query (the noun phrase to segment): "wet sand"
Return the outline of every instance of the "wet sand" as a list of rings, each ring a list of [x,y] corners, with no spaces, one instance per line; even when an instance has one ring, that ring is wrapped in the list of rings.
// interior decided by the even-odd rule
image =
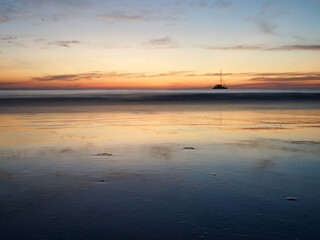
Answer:
[[[320,209],[320,174],[320,108],[315,104],[261,102],[257,103],[226,104],[200,103],[196,104],[176,103],[159,103],[107,104],[101,102],[97,104],[68,104],[64,105],[46,104],[0,104],[0,239],[305,239],[320,239]]]

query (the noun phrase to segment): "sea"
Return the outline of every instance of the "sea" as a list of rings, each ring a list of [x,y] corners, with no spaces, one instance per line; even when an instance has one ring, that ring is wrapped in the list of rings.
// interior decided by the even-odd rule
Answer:
[[[173,101],[177,100],[193,102],[195,101],[212,100],[245,100],[249,99],[256,100],[297,100],[301,101],[312,98],[314,100],[319,97],[320,89],[290,89],[286,90],[280,89],[202,89],[139,89],[114,89],[110,90],[106,89],[63,89],[59,90],[0,90],[0,100],[11,99],[92,99],[102,99],[108,101]]]
[[[91,89],[87,90],[0,90],[0,239],[10,240],[15,239],[99,239],[244,239],[298,239],[305,240],[320,239],[320,90],[311,89],[275,90],[223,90],[201,89],[167,90],[101,90]]]

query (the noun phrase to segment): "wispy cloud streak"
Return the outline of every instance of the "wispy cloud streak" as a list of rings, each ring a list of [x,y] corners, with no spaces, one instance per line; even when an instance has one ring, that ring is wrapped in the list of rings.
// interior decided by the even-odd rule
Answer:
[[[319,75],[309,76],[293,77],[271,77],[273,78],[267,77],[259,77],[249,79],[252,81],[267,82],[297,82],[314,81],[320,81],[320,75],[318,74]]]
[[[75,74],[50,75],[45,76],[41,77],[36,77],[32,78],[32,81],[44,82],[55,81],[77,81],[84,80],[99,79],[126,78],[135,78],[139,79],[144,78],[157,78],[164,77],[183,76],[187,76],[187,74],[191,71],[169,71],[171,72],[159,73],[155,74],[149,73],[138,73],[116,72],[94,72]]]
[[[0,41],[5,41],[10,43],[12,40],[15,40],[19,37],[15,35],[0,35]]]
[[[89,80],[93,78],[100,78],[103,76],[105,76],[105,74],[103,74],[95,72],[90,72],[92,73],[71,74],[55,75],[49,75],[41,77],[35,77],[31,79],[34,81],[44,82],[53,81],[74,81],[85,80]]]
[[[274,11],[270,11],[270,7],[271,8],[273,4],[269,3],[264,3],[260,8],[256,15],[247,18],[245,19],[255,24],[259,29],[262,33],[269,34],[276,34],[275,29],[276,31],[277,27],[272,21],[272,18],[273,20],[275,16],[279,16],[277,15],[279,14]]]
[[[100,14],[95,15],[99,18],[103,20],[119,22],[123,22],[148,21],[176,21],[177,17],[170,15],[162,15],[156,12],[140,10],[136,13],[116,12],[112,12]]]
[[[115,0],[102,1],[82,0],[57,0],[53,1],[49,0],[0,0],[0,24],[19,19],[26,19],[30,18],[37,19],[43,22],[58,21],[74,18],[76,19],[85,17],[98,19],[111,22],[115,21],[118,22],[141,21],[173,21],[177,20],[177,16],[169,13],[167,8],[160,9],[155,2],[152,8],[139,4],[134,5],[129,1],[122,1],[119,5],[119,1]],[[221,1],[222,6],[224,1]]]
[[[195,46],[202,49],[213,50],[246,50],[271,51],[297,51],[302,50],[306,51],[310,50],[312,51],[316,51],[320,50],[320,45],[316,44],[304,45],[295,44],[293,45],[286,45],[271,47],[260,45],[237,45],[223,46],[203,45],[197,45]]]
[[[76,40],[72,40],[70,41],[58,41],[48,42],[48,45],[54,45],[64,47],[70,47],[71,45],[80,44],[80,41]]]
[[[166,36],[167,37],[159,38],[152,39],[144,43],[142,44],[147,47],[164,48],[175,48],[179,47],[179,44],[171,39],[170,37]]]
[[[193,7],[206,8],[228,8],[232,6],[232,2],[230,1],[219,0],[217,1],[207,1],[201,0],[203,1],[194,1],[190,3],[189,4],[190,7],[195,8]]]
[[[303,73],[299,72],[290,72],[286,73],[254,73],[248,74],[248,80],[241,84],[233,84],[232,87],[237,88],[280,88],[284,89],[289,88],[320,88],[320,73],[318,72]]]

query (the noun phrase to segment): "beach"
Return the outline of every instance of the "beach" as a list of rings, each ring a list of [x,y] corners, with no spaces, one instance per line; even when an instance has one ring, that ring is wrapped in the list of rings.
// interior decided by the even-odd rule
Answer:
[[[61,90],[1,91],[0,107],[0,239],[304,239],[320,239],[320,190],[318,185],[320,180],[320,92],[308,90],[276,91],[229,91],[216,93],[208,90],[154,91]]]

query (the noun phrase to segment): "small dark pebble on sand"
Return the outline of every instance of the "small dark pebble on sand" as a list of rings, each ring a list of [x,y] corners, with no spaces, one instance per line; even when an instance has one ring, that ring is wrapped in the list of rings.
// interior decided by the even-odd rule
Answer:
[[[185,147],[182,149],[189,150],[195,150],[195,148],[193,147]]]
[[[106,182],[106,179],[100,179],[99,182]]]
[[[105,153],[100,153],[94,155],[96,156],[112,156],[112,154],[111,153],[103,152]]]
[[[298,199],[295,197],[288,197],[285,199],[292,201],[294,201]]]

